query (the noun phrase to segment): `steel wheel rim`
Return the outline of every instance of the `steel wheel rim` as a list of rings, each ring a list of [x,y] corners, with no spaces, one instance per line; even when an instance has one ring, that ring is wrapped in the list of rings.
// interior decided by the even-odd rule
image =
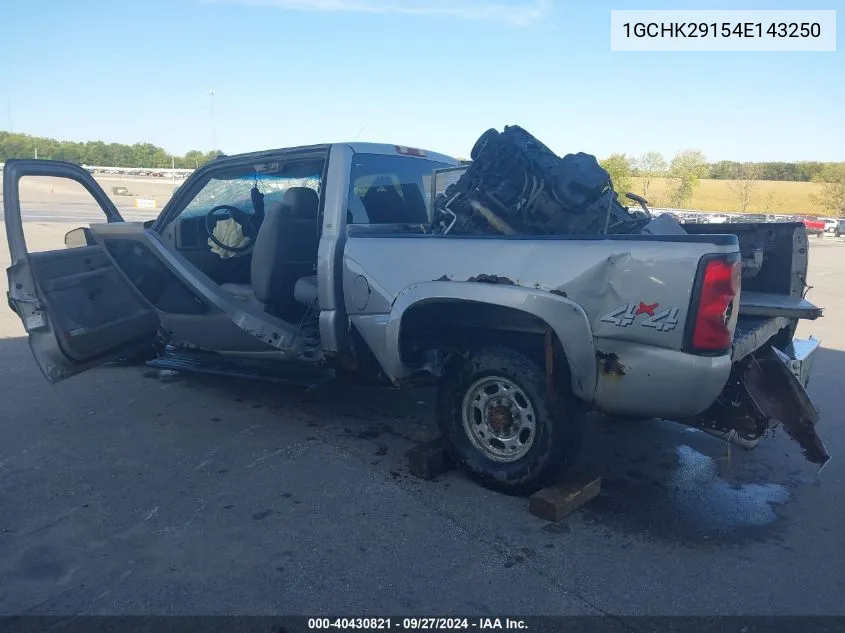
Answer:
[[[462,422],[465,433],[475,448],[490,460],[502,463],[509,463],[521,459],[532,447],[536,437],[537,423],[536,413],[533,405],[524,390],[511,380],[500,376],[487,376],[474,382],[466,391],[462,407]]]

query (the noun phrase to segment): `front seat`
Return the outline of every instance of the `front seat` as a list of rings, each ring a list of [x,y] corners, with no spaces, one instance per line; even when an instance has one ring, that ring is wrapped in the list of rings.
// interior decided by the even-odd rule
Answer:
[[[404,201],[394,185],[386,177],[379,177],[370,187],[361,199],[371,224],[381,224],[400,223],[404,222]]]
[[[292,187],[286,191],[281,203],[269,205],[265,212],[265,217],[256,238],[251,261],[251,282],[249,286],[233,284],[224,284],[220,287],[235,297],[247,300],[255,300],[272,312],[294,304],[293,289],[298,278],[313,275],[316,263],[319,240],[319,220],[318,215],[319,197],[315,190],[305,187]]]

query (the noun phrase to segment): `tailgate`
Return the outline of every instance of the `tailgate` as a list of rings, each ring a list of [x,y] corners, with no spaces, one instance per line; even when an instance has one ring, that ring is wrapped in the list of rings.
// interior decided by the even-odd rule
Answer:
[[[740,298],[739,315],[770,317],[784,317],[790,319],[803,319],[814,320],[822,316],[822,310],[802,297],[773,293],[749,291],[742,291]]]

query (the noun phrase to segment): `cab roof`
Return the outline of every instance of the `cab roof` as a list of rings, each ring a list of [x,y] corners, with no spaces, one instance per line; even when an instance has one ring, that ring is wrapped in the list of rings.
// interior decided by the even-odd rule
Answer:
[[[239,162],[245,159],[260,160],[268,159],[281,153],[287,154],[314,153],[326,152],[333,146],[347,146],[355,153],[364,153],[386,155],[397,155],[413,157],[439,162],[455,166],[460,166],[460,161],[447,155],[411,147],[381,143],[353,142],[345,143],[320,144],[263,150],[227,155],[223,153],[199,169],[202,170],[208,166],[222,162]]]
[[[410,155],[400,150],[411,150],[415,154],[410,154],[429,160],[446,163],[459,166],[460,162],[456,159],[446,155],[417,148],[412,148],[405,146],[378,143],[360,142],[344,143],[349,146],[355,153],[362,153],[392,155]]]

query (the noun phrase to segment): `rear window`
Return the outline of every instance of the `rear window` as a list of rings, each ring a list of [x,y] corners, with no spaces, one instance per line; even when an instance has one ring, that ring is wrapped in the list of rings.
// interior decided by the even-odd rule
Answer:
[[[429,222],[429,200],[433,170],[453,166],[449,164],[414,157],[359,153],[353,157],[353,162],[348,200],[347,223],[352,224],[424,224]]]

